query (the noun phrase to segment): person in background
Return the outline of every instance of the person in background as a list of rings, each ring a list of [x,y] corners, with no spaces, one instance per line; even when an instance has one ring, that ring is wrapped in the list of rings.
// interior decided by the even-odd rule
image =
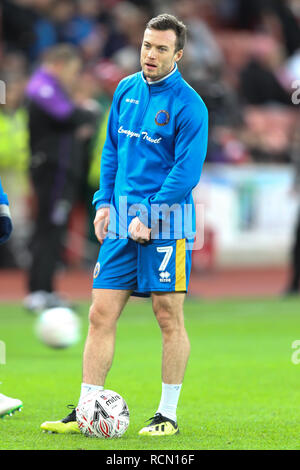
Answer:
[[[28,287],[29,293],[24,300],[24,307],[32,311],[39,311],[45,308],[67,305],[67,302],[60,297],[55,290],[54,280],[57,267],[61,257],[71,211],[77,201],[80,191],[85,162],[85,142],[95,133],[96,119],[96,111],[77,106],[72,97],[76,83],[80,78],[82,63],[78,50],[70,45],[62,44],[48,50],[40,66],[29,80],[26,91],[26,95],[28,103],[30,143],[31,149],[30,174],[36,205],[35,223],[30,243],[31,261],[28,276]]]
[[[6,95],[5,104],[1,105],[0,112],[0,170],[3,185],[10,189],[10,199],[14,224],[14,231],[8,243],[1,247],[0,252],[0,267],[25,267],[28,260],[27,240],[29,232],[28,227],[28,208],[29,186],[27,169],[30,155],[28,127],[28,118],[27,111],[24,105],[24,91],[26,80],[25,74],[20,71],[8,71],[0,76],[5,84]]]
[[[12,230],[12,224],[7,195],[4,193],[0,179],[0,244],[5,243],[9,238],[11,234]],[[0,419],[6,415],[11,415],[16,411],[22,409],[23,405],[22,400],[12,398],[0,393]]]

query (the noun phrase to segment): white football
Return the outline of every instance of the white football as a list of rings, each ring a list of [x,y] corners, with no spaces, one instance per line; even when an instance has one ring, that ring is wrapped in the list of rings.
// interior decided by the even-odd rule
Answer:
[[[38,317],[36,321],[35,330],[38,339],[48,346],[55,348],[66,348],[76,343],[80,338],[80,321],[76,313],[72,309],[61,307],[44,310]]]
[[[105,390],[101,391],[91,391],[82,399],[76,409],[76,417],[80,431],[85,435],[89,437],[108,438],[120,438],[125,432],[129,425],[129,409],[124,399],[116,392],[109,390]]]

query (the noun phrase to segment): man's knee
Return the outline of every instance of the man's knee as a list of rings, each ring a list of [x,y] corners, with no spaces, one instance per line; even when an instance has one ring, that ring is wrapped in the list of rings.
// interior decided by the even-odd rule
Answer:
[[[130,292],[124,291],[97,290],[96,290],[93,293],[93,300],[92,304],[90,308],[89,317],[90,326],[97,328],[109,328],[107,329],[115,328],[118,319],[125,305],[130,294]]]
[[[157,320],[160,327],[163,332],[172,332],[180,330],[184,326],[183,315],[183,311],[181,303],[177,304],[171,299],[167,296],[160,296],[153,300],[153,310]]]
[[[114,315],[110,308],[101,302],[97,301],[98,302],[93,302],[90,308],[89,313],[89,323],[91,327],[96,328],[105,328],[109,329],[114,327],[116,323],[118,316]]]

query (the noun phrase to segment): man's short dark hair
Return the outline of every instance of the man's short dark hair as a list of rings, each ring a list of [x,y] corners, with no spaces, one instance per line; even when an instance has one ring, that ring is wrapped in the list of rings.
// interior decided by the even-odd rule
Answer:
[[[68,63],[74,60],[80,60],[81,58],[80,54],[77,48],[70,44],[58,44],[46,50],[42,57],[42,63],[50,63],[61,62]]]
[[[176,39],[175,52],[176,52],[184,48],[185,41],[186,37],[186,26],[179,20],[175,16],[168,14],[162,14],[153,18],[147,23],[146,28],[149,29],[161,30],[162,31],[171,29],[175,32],[177,40]]]

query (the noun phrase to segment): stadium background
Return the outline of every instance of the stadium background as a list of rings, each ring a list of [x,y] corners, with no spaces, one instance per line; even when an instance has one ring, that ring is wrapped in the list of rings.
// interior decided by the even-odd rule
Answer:
[[[292,189],[300,151],[299,134],[300,130],[299,107],[291,97],[296,96],[295,84],[300,78],[300,6],[298,1],[190,0],[171,1],[67,0],[3,0],[1,7],[1,50],[0,75],[6,86],[7,101],[0,108],[0,172],[3,185],[9,196],[14,224],[14,232],[10,242],[0,249],[0,300],[21,299],[26,295],[26,269],[30,260],[27,244],[34,216],[34,202],[27,171],[29,156],[24,88],[44,51],[58,43],[73,43],[81,51],[84,62],[82,76],[74,93],[78,102],[89,100],[97,104],[100,114],[98,131],[86,155],[87,171],[82,180],[82,195],[74,208],[57,281],[58,290],[73,298],[90,298],[91,274],[97,254],[98,246],[92,233],[91,197],[98,184],[101,148],[105,135],[105,123],[113,92],[119,80],[124,76],[139,70],[139,49],[146,21],[152,16],[164,12],[175,13],[188,25],[189,33],[184,58],[179,66],[184,77],[203,97],[210,113],[210,129],[208,153],[201,181],[195,191],[196,198],[205,208],[204,248],[193,253],[194,262],[190,293],[204,298],[233,296],[278,296],[284,291],[289,274],[290,256],[298,208],[298,200]]]

